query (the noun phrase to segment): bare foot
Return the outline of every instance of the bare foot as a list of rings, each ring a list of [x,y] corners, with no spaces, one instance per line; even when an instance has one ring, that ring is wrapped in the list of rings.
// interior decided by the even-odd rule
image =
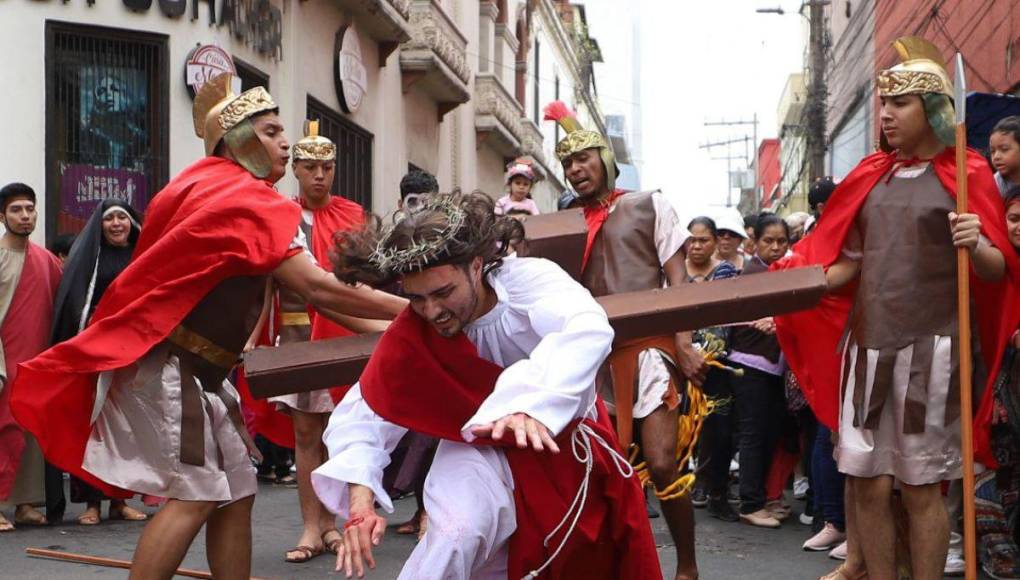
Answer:
[[[16,526],[12,523],[4,517],[2,513],[0,513],[0,533],[14,531]]]

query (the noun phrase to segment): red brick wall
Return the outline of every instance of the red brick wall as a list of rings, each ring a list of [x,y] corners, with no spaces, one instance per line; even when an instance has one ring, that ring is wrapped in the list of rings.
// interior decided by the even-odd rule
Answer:
[[[897,56],[891,45],[896,38],[907,35],[920,36],[932,42],[941,49],[952,77],[955,67],[953,63],[957,51],[962,52],[967,70],[968,90],[983,92],[1010,92],[1020,81],[1020,54],[1013,54],[1019,47],[1017,41],[1020,36],[1020,4],[995,0],[876,0],[875,37],[875,59],[876,73],[897,63]]]

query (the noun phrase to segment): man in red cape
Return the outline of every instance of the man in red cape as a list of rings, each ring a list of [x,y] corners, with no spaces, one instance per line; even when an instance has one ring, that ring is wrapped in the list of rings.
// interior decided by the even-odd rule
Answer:
[[[24,432],[12,416],[10,404],[11,389],[6,387],[17,378],[17,365],[41,352],[48,346],[54,299],[61,274],[59,260],[45,249],[31,242],[29,238],[37,224],[36,195],[30,186],[20,183],[11,183],[0,189],[0,220],[6,231],[0,239],[0,507],[16,506],[14,518],[17,524],[43,525],[48,521],[32,504],[42,501],[44,464],[40,450],[34,438]],[[14,526],[0,513],[0,532],[13,530]]]
[[[960,478],[959,391],[956,316],[956,247],[967,247],[971,251],[973,303],[984,370],[976,377],[995,377],[1005,342],[1017,325],[1020,303],[1015,299],[1020,263],[1006,238],[1001,198],[984,158],[968,150],[967,171],[971,214],[955,215],[956,169],[952,127],[952,89],[937,50],[922,39],[904,38],[895,45],[904,63],[882,73],[877,81],[882,102],[882,152],[867,157],[837,187],[815,229],[778,268],[817,264],[826,267],[831,292],[817,309],[777,318],[777,330],[785,355],[820,421],[840,433],[835,454],[840,471],[848,474],[849,561],[835,573],[845,578],[894,576],[894,523],[889,509],[893,483],[899,484],[910,525],[911,558],[914,578],[942,578],[950,528],[940,493],[941,481]],[[993,465],[988,443],[992,389],[983,390],[975,427],[976,458]],[[864,538],[853,529],[868,530]]]
[[[382,284],[398,276],[412,305],[386,330],[360,381],[335,410],[325,436],[331,459],[313,473],[312,482],[326,506],[348,518],[336,567],[352,574],[374,566],[371,548],[381,541],[386,521],[375,513],[375,501],[391,512],[392,504],[382,487],[382,473],[397,442],[409,429],[441,439],[424,489],[429,528],[403,568],[400,578],[552,578],[633,579],[662,578],[638,480],[618,449],[608,416],[594,389],[595,375],[610,349],[613,334],[605,314],[588,292],[554,263],[536,258],[502,259],[512,241],[522,237],[522,227],[515,219],[493,216],[494,202],[482,193],[463,196],[430,196],[422,207],[383,232],[376,225],[344,239],[336,270],[341,279]]]
[[[204,139],[207,157],[186,168],[153,198],[131,263],[104,294],[87,329],[20,366],[10,400],[17,421],[37,437],[49,461],[115,498],[137,492],[170,499],[144,530],[135,553],[131,578],[171,578],[200,528],[207,522],[208,564],[217,578],[249,578],[251,557],[250,515],[256,484],[249,453],[254,453],[242,423],[235,390],[225,379],[255,332],[269,275],[296,290],[321,309],[369,317],[394,316],[404,301],[366,288],[349,287],[314,265],[295,241],[301,209],[271,188],[285,173],[289,147],[272,97],[260,86],[238,95],[231,93],[229,74],[208,81],[195,97],[195,132]]]

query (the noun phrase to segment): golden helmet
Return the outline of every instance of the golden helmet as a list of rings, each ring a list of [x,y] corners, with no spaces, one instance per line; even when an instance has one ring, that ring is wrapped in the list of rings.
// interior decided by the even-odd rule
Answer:
[[[584,129],[576,118],[576,113],[561,101],[553,101],[544,108],[544,119],[555,121],[566,131],[566,135],[556,146],[555,152],[557,157],[561,162],[572,155],[586,149],[598,148],[601,159],[606,170],[606,183],[610,191],[615,190],[615,183],[618,171],[614,152],[605,137],[598,132]]]
[[[264,178],[269,175],[272,165],[269,155],[259,140],[250,121],[256,114],[279,109],[270,94],[262,87],[255,87],[236,96],[231,89],[232,74],[221,74],[206,82],[197,93],[193,106],[193,121],[196,135],[204,140],[205,154],[211,157],[221,141],[225,142],[237,162],[257,177]]]
[[[335,144],[329,139],[323,136],[319,135],[319,121],[305,121],[305,136],[294,145],[291,150],[293,160],[331,161],[335,160],[337,152]]]

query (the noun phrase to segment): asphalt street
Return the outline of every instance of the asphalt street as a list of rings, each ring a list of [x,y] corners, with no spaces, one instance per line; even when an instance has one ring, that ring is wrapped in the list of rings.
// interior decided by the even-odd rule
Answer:
[[[803,552],[800,547],[810,531],[792,518],[778,530],[757,529],[743,524],[725,523],[708,517],[704,510],[697,510],[697,546],[701,576],[704,580],[750,578],[773,579],[815,579],[838,564],[823,553]],[[40,547],[119,559],[130,559],[143,523],[105,522],[98,526],[84,527],[74,523],[77,505],[71,505],[63,525],[46,528],[22,528],[15,532],[0,535],[0,578],[46,580],[57,578],[80,579],[126,578],[126,571],[87,565],[63,563],[27,557],[24,553],[26,547]],[[305,564],[288,564],[283,561],[283,553],[297,541],[300,530],[296,489],[263,484],[255,505],[253,575],[268,579],[343,577],[333,571],[334,557],[323,556]],[[404,560],[415,545],[411,537],[394,535],[390,529],[378,551],[378,568],[368,577],[387,580],[396,578]],[[652,520],[665,577],[670,578],[674,570],[675,558],[664,521],[660,518]],[[184,567],[206,570],[204,539],[200,536],[184,561]],[[397,511],[389,519],[391,523],[405,521],[414,510],[414,498],[405,498],[396,503]],[[792,501],[796,512],[803,508],[803,502]]]

